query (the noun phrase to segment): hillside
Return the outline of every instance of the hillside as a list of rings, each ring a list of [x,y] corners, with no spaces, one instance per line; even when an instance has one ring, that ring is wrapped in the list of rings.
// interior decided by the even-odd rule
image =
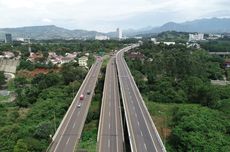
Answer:
[[[182,23],[169,22],[159,27],[145,28],[134,30],[124,30],[124,34],[128,36],[141,35],[145,36],[146,34],[148,35],[151,33],[160,33],[166,31],[188,32],[193,32],[212,33],[230,33],[230,18],[212,18],[210,19],[202,19],[184,22]]]
[[[45,26],[31,26],[27,27],[11,28],[1,28],[0,31],[0,39],[4,39],[4,34],[7,33],[11,33],[13,37],[13,38],[20,37],[29,37],[33,39],[39,39],[37,40],[44,39],[70,39],[77,38],[75,39],[86,38],[94,38],[96,34],[100,34],[100,33],[95,31],[77,30],[71,30],[59,27],[52,25],[49,25]]]
[[[181,23],[169,22],[159,27],[153,27],[149,26],[144,28],[136,29],[129,29],[123,30],[123,35],[128,37],[132,37],[137,35],[142,36],[150,36],[154,34],[163,32],[168,31],[187,32],[191,32],[214,33],[230,33],[230,18],[212,18],[210,19],[202,19],[191,21],[189,21]],[[39,40],[42,39],[90,39],[95,37],[95,35],[106,35],[111,37],[115,37],[116,33],[114,32],[102,33],[96,31],[78,30],[80,29],[72,30],[71,30],[55,26],[56,25],[47,25],[45,26],[31,26],[27,27],[9,28],[0,28],[0,40],[4,40],[4,34],[7,33],[11,33],[13,36],[13,38],[20,37],[30,37],[30,38]]]

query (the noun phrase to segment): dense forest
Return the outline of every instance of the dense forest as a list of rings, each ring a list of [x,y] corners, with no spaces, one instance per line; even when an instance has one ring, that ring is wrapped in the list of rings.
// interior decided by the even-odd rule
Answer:
[[[31,151],[44,151],[47,147],[51,139],[49,135],[53,135],[70,104],[74,95],[75,95],[83,80],[87,72],[85,69],[79,67],[73,63],[65,64],[61,69],[59,73],[54,71],[47,74],[39,74],[32,78],[20,77],[15,78],[14,83],[16,89],[17,97],[16,101],[12,103],[0,103],[0,151],[3,152],[16,151],[14,152]]]
[[[83,80],[87,72],[85,69],[79,67],[73,63],[63,65],[59,72],[52,71],[47,74],[37,74],[34,78],[18,77],[14,80],[14,84],[16,89],[17,97],[16,101],[12,103],[0,103],[0,151],[3,152],[13,151],[17,152],[28,151],[44,151],[47,147],[51,139],[49,135],[53,135],[70,104],[74,95],[75,95]]]
[[[189,37],[189,33],[183,32],[170,31],[166,31],[166,32],[159,33],[156,37],[157,41],[163,41],[170,42],[185,43],[188,41]]]
[[[199,42],[201,45],[201,47],[211,52],[229,52],[230,50],[230,38],[224,38],[216,40],[203,41]]]
[[[191,151],[214,152],[216,151],[223,152],[229,151],[230,147],[230,120],[229,122],[230,114],[230,86],[211,85],[210,79],[223,79],[225,72],[223,65],[224,60],[217,56],[210,56],[207,51],[191,49],[181,45],[170,46],[162,45],[155,45],[151,42],[145,42],[143,45],[132,51],[137,51],[143,53],[145,58],[138,60],[133,60],[126,55],[125,57],[137,84],[144,98],[150,102],[155,102],[162,103],[167,105],[176,103],[184,106],[178,106],[174,108],[171,114],[172,119],[168,124],[170,128],[171,132],[167,139],[167,151]]]

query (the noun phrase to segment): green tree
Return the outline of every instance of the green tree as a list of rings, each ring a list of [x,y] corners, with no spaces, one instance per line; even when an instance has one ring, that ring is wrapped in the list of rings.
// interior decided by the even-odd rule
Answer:
[[[41,139],[48,139],[50,138],[49,135],[52,135],[53,131],[52,125],[53,126],[50,122],[42,122],[40,123],[39,123],[37,127],[36,128],[36,129],[34,133],[34,137]]]
[[[28,147],[26,143],[25,143],[23,139],[19,139],[14,147],[14,152],[28,152]]]
[[[30,71],[34,70],[35,67],[34,67],[33,63],[29,62],[31,61],[27,61],[24,59],[23,58],[20,62],[19,66],[17,68],[18,70],[25,69],[30,70]]]
[[[228,134],[230,124],[227,120],[228,118],[221,113],[217,111],[208,109],[208,108],[197,106],[185,106],[187,107],[182,107],[176,110],[173,119],[173,125],[172,134],[170,138],[171,145],[175,148],[175,150],[180,152],[187,151],[192,151],[213,152],[224,152],[230,148],[230,138]]]
[[[0,71],[0,86],[6,83],[5,80],[4,72]]]

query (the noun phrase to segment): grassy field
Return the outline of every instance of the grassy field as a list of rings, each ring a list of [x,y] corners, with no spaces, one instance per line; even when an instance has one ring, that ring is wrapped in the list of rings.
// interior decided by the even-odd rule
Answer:
[[[9,96],[1,96],[0,94],[0,102],[1,102],[5,101],[9,99]]]
[[[174,104],[164,104],[152,102],[146,102],[146,105],[149,111],[151,116],[152,116],[153,122],[154,122],[157,129],[164,143],[165,141],[166,143],[166,138],[170,135],[171,131],[170,126],[171,121],[173,112],[174,110],[178,105]]]
[[[171,130],[170,126],[172,122],[172,117],[175,110],[180,107],[191,106],[190,104],[186,104],[168,103],[158,103],[146,100],[145,101],[146,105],[150,114],[157,129],[160,136],[161,136],[162,142],[167,144],[167,139],[170,135],[171,134]]]
[[[86,121],[87,121],[90,121],[85,123],[81,139],[77,149],[77,151],[83,151],[92,152],[96,152],[97,138],[98,127],[98,123],[99,119],[93,120],[89,120],[89,115],[95,114],[95,112],[99,112],[100,108],[100,102],[98,101],[93,101],[90,107],[88,117]]]

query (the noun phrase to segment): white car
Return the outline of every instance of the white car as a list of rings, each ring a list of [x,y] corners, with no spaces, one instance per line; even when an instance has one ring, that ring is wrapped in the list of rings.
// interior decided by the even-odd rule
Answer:
[[[78,103],[77,106],[77,108],[80,108],[81,107],[81,103]]]

